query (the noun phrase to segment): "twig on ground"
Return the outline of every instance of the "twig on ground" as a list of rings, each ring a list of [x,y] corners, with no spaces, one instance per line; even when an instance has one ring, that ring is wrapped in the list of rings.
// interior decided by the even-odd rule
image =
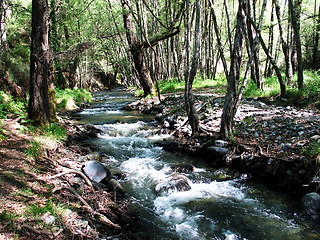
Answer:
[[[90,180],[87,176],[80,171],[71,169],[70,169],[65,172],[60,173],[46,178],[44,179],[52,179],[60,177],[67,174],[74,173],[80,175],[86,182],[91,188],[91,190],[94,192],[95,191],[91,181]]]
[[[54,192],[65,189],[69,191],[75,195],[85,206],[89,211],[90,212],[95,215],[99,217],[101,221],[118,229],[122,228],[117,224],[114,223],[105,216],[102,214],[94,210],[81,196],[77,193],[75,189],[69,186],[61,186],[63,187],[56,188],[52,191]]]
[[[55,233],[44,230],[37,229],[31,226],[25,224],[21,226],[33,232],[38,235],[45,235],[53,237],[51,238],[55,238],[64,230],[62,229],[61,229],[57,232]]]

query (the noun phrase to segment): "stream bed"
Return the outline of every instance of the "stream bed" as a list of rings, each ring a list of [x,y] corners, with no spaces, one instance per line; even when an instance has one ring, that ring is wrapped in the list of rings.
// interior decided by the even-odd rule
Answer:
[[[94,93],[94,100],[91,106],[79,113],[79,123],[84,124],[88,123],[93,124],[102,131],[98,138],[90,140],[105,157],[104,159],[112,173],[121,173],[126,176],[119,181],[123,187],[133,209],[139,212],[140,219],[129,229],[133,239],[206,239],[227,240],[246,239],[259,240],[265,239],[280,240],[320,239],[319,225],[307,219],[303,218],[299,212],[298,204],[285,194],[273,190],[262,184],[250,180],[246,174],[229,169],[219,169],[210,167],[205,160],[166,152],[156,143],[168,138],[169,136],[157,134],[159,127],[153,116],[133,111],[128,112],[120,109],[127,104],[137,99],[122,89]],[[171,168],[180,163],[191,164],[195,167],[194,171],[186,173],[178,173]],[[177,191],[173,185],[177,179],[184,181],[186,188],[182,191]]]

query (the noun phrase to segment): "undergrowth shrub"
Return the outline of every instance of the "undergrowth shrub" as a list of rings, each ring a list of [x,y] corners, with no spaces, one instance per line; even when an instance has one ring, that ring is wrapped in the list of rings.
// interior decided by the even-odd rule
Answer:
[[[27,106],[27,102],[22,100],[16,100],[11,96],[5,93],[4,91],[0,91],[0,119],[4,119],[8,118],[9,115],[18,115],[24,117],[25,117]]]

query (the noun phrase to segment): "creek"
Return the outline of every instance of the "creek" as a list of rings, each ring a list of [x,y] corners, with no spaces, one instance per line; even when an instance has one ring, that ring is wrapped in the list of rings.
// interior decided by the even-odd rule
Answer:
[[[79,123],[84,124],[88,123],[93,124],[102,131],[98,138],[90,140],[104,156],[108,156],[104,159],[112,173],[122,173],[127,177],[119,180],[133,209],[139,212],[140,219],[130,228],[134,239],[224,239],[228,240],[245,239],[256,240],[260,239],[285,240],[320,239],[319,225],[302,217],[298,210],[298,203],[292,200],[288,195],[271,189],[264,185],[247,178],[246,174],[241,174],[231,169],[221,169],[213,168],[203,159],[165,152],[157,143],[169,137],[165,135],[158,135],[159,127],[153,116],[133,111],[128,112],[120,109],[126,104],[136,100],[132,95],[120,89],[109,91],[94,92],[94,100],[91,106],[79,113]],[[176,191],[171,189],[159,193],[155,189],[171,182],[167,179],[177,175],[185,177],[190,189],[186,191]],[[194,171],[189,173],[174,173],[171,167],[179,163],[192,164],[196,167]]]

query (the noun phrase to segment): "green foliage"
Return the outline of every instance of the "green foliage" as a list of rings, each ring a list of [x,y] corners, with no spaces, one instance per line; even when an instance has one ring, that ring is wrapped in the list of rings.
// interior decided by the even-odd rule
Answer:
[[[305,107],[309,106],[314,107],[320,109],[320,72],[318,71],[309,71],[305,70],[304,73],[304,88],[302,89],[298,89],[293,87],[288,89],[287,93],[287,97],[290,103],[291,104],[300,107]],[[293,81],[296,83],[296,75]]]
[[[275,76],[274,76],[267,78],[263,79],[263,90],[262,90],[258,88],[256,83],[250,79],[248,82],[243,94],[244,97],[263,97],[261,96],[269,97],[273,96],[279,93],[280,91],[279,83],[277,77]]]
[[[8,117],[8,115],[12,115],[11,114],[20,116],[25,117],[25,115],[27,107],[27,102],[22,100],[16,100],[11,96],[2,91],[0,91],[0,119],[3,119]]]
[[[15,214],[5,210],[5,211],[0,212],[0,222],[3,223],[5,223],[9,224],[10,227],[13,227],[13,223],[15,218],[16,218],[16,215]],[[4,227],[5,224],[3,224]]]
[[[311,158],[317,158],[315,157],[320,156],[320,143],[318,142],[310,141],[312,142],[307,143],[302,149],[302,154],[303,154]]]
[[[0,141],[7,139],[7,137],[5,135],[5,130],[4,130],[2,121],[0,119]]]
[[[180,81],[176,78],[170,78],[172,79],[168,79],[160,81],[159,84],[160,93],[172,93],[185,90],[184,89],[184,84],[186,84],[182,81]]]
[[[70,103],[70,101],[74,102],[74,104],[79,104],[85,102],[91,102],[92,98],[92,96],[90,92],[88,90],[79,88],[80,89],[73,89],[73,90],[68,88],[63,90],[57,88],[56,90],[56,94],[57,104],[58,109],[68,109],[68,103]]]
[[[43,149],[40,143],[36,141],[32,140],[31,142],[30,140],[31,147],[27,148],[24,152],[27,156],[32,157],[35,159],[37,159],[42,155],[43,151]]]

